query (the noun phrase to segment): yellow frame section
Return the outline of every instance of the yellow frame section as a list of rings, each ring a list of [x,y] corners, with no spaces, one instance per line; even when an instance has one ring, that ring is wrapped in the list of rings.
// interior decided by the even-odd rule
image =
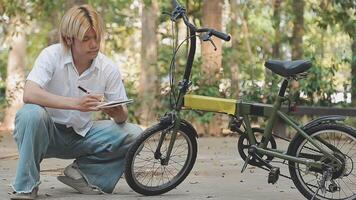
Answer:
[[[185,95],[184,98],[184,107],[185,109],[189,109],[207,111],[223,113],[234,115],[238,111],[236,110],[237,100],[231,99],[212,97],[197,95]]]

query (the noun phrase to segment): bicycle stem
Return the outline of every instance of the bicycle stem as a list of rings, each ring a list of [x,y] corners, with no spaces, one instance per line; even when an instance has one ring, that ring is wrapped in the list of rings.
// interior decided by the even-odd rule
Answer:
[[[196,48],[196,37],[190,37],[190,47],[186,65],[183,78],[182,84],[180,89],[179,92],[178,98],[176,103],[175,110],[179,112],[180,111],[183,104],[183,98],[187,91],[189,87],[189,81],[192,67],[194,59]],[[190,24],[188,20],[184,17],[183,18],[183,19],[186,24],[189,28],[190,34],[192,36],[196,34],[196,31],[193,25]]]

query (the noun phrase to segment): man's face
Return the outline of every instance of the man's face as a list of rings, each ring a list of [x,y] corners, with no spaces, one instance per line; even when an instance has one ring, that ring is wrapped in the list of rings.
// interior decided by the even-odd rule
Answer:
[[[93,28],[90,28],[85,34],[83,40],[81,40],[74,38],[74,40],[72,46],[72,53],[74,58],[75,56],[75,59],[79,59],[87,61],[92,60],[96,57],[99,51],[100,45],[100,39],[97,37],[95,32]]]

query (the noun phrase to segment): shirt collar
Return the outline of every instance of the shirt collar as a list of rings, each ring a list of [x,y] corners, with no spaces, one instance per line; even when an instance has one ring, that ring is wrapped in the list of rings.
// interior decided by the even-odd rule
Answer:
[[[64,55],[64,63],[62,64],[66,65],[70,63],[72,63],[74,67],[74,63],[72,55],[71,50],[69,50],[65,52]],[[94,68],[99,69],[98,60],[98,59],[100,52],[99,52],[97,56],[94,59],[90,67],[90,68]]]

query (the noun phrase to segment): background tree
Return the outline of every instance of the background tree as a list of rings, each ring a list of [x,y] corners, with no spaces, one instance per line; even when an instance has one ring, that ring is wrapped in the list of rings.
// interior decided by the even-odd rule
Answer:
[[[24,69],[26,54],[26,32],[23,32],[25,23],[26,23],[26,18],[24,14],[27,10],[26,5],[26,1],[19,1],[11,5],[8,3],[4,6],[3,11],[9,17],[7,25],[6,30],[5,40],[9,46],[9,50],[7,62],[7,73],[5,85],[6,85],[6,97],[5,97],[7,106],[5,110],[5,117],[2,124],[1,129],[8,130],[13,129],[13,125],[16,111],[22,106],[22,97],[24,81]]]
[[[327,29],[327,27],[335,27],[340,26],[343,31],[348,34],[351,40],[351,57],[347,60],[351,65],[351,93],[352,105],[355,106],[356,104],[356,15],[355,11],[356,7],[355,2],[351,0],[327,0],[325,1],[321,1],[316,7],[312,8],[317,11],[317,12],[321,18],[317,23],[321,27],[324,29]]]
[[[239,70],[238,57],[240,53],[240,52],[237,51],[239,43],[239,28],[237,23],[238,19],[238,12],[239,12],[238,8],[238,4],[237,0],[230,0],[231,19],[230,24],[229,31],[231,35],[231,46],[228,51],[229,53],[229,57],[231,57],[230,62],[231,63],[227,63],[231,68],[231,98],[237,98],[239,94]],[[226,50],[224,53],[227,52]]]
[[[303,59],[303,47],[304,25],[304,8],[305,4],[304,0],[293,0],[292,2],[293,16],[293,34],[291,39],[292,59],[293,60]],[[291,81],[291,94],[296,102],[299,102],[300,93],[298,87],[299,89],[299,82],[295,81]]]
[[[291,39],[292,53],[292,60],[300,59],[303,58],[303,45],[304,25],[304,7],[305,3],[304,0],[293,0],[292,5],[294,18],[293,16],[293,35]]]
[[[355,96],[355,77],[355,6],[352,0],[298,1],[263,0],[259,1],[233,0],[198,0],[194,1],[180,0],[181,4],[185,5],[190,20],[199,27],[207,26],[232,34],[232,42],[225,42],[215,39],[218,51],[213,51],[210,43],[201,44],[199,39],[192,75],[192,83],[191,92],[195,94],[237,98],[247,101],[270,103],[274,101],[281,78],[277,76],[271,80],[270,72],[265,70],[264,61],[273,58],[283,59],[302,58],[311,59],[313,65],[307,78],[300,81],[300,92],[297,96],[301,105],[335,106],[350,107],[350,96]],[[159,15],[163,11],[171,12],[172,6],[170,1],[158,0],[108,0],[104,2],[99,0],[87,0],[104,18],[106,30],[104,47],[102,51],[116,62],[121,70],[128,96],[137,100],[128,106],[130,113],[130,121],[143,123],[148,119],[153,120],[164,113],[169,104],[168,95],[160,95],[159,92],[169,91],[169,65],[172,54],[172,24],[166,15]],[[6,79],[11,80],[10,76],[22,74],[8,71],[14,47],[10,49],[11,28],[15,17],[19,16],[24,28],[17,28],[17,32],[25,35],[25,54],[18,57],[25,58],[23,66],[24,76],[29,73],[37,56],[43,48],[58,41],[58,27],[61,17],[67,9],[76,3],[84,3],[84,1],[68,0],[49,1],[43,0],[0,0],[0,118],[4,121],[5,111],[12,103],[5,101],[5,88],[8,95],[16,91],[6,84]],[[220,133],[226,126],[210,113],[185,112],[187,120],[192,120],[194,125],[198,127],[200,133],[211,134]],[[177,55],[176,70],[176,82],[180,81],[184,68],[188,47],[184,45]],[[187,37],[187,29],[180,19],[180,24],[175,24],[178,36],[177,44]],[[109,118],[99,113],[93,113],[95,118]],[[141,104],[145,110],[139,113]],[[22,87],[19,83],[15,87]],[[139,101],[146,101],[145,105]],[[208,54],[213,56],[208,58]]]
[[[8,59],[7,70],[8,75],[6,81],[6,99],[8,103],[5,113],[5,117],[2,125],[2,129],[9,130],[14,129],[14,123],[15,115],[17,111],[23,104],[22,100],[24,81],[25,80],[24,76],[24,69],[26,54],[26,37],[25,33],[21,32],[13,32],[11,37],[9,39],[10,47]],[[15,16],[11,21],[12,25],[13,25],[17,28],[23,28],[23,24],[19,21],[19,17]]]
[[[141,38],[142,36],[141,53],[141,67],[139,95],[141,102],[140,109],[141,123],[146,125],[156,119],[155,116],[156,99],[159,88],[158,80],[157,57],[158,57],[157,53],[158,45],[157,41],[158,15],[158,4],[157,0],[144,0],[142,7],[142,14],[141,18],[142,22]]]
[[[273,10],[273,14],[271,18],[274,34],[272,45],[272,52],[271,59],[283,60],[283,58],[281,54],[282,35],[281,28],[281,18],[282,12],[281,14],[282,8],[282,0],[273,0],[272,3]],[[277,75],[273,74],[269,69],[265,68],[265,86],[267,91],[265,92],[269,93],[273,93],[277,92],[278,88],[278,79]]]
[[[216,47],[216,51],[210,42],[201,42],[202,69],[204,72],[203,81],[199,82],[201,87],[209,88],[207,95],[211,95],[215,96],[219,94],[219,88],[218,88],[221,77],[222,63],[222,41],[217,38],[213,37],[211,38]],[[209,27],[222,32],[222,10],[224,2],[223,0],[204,0],[203,2],[202,15],[202,23],[203,27]],[[216,115],[211,119],[210,123],[203,124],[202,129],[198,130],[198,132],[203,132],[204,134],[217,135],[221,133],[221,125],[222,123],[221,116]]]

